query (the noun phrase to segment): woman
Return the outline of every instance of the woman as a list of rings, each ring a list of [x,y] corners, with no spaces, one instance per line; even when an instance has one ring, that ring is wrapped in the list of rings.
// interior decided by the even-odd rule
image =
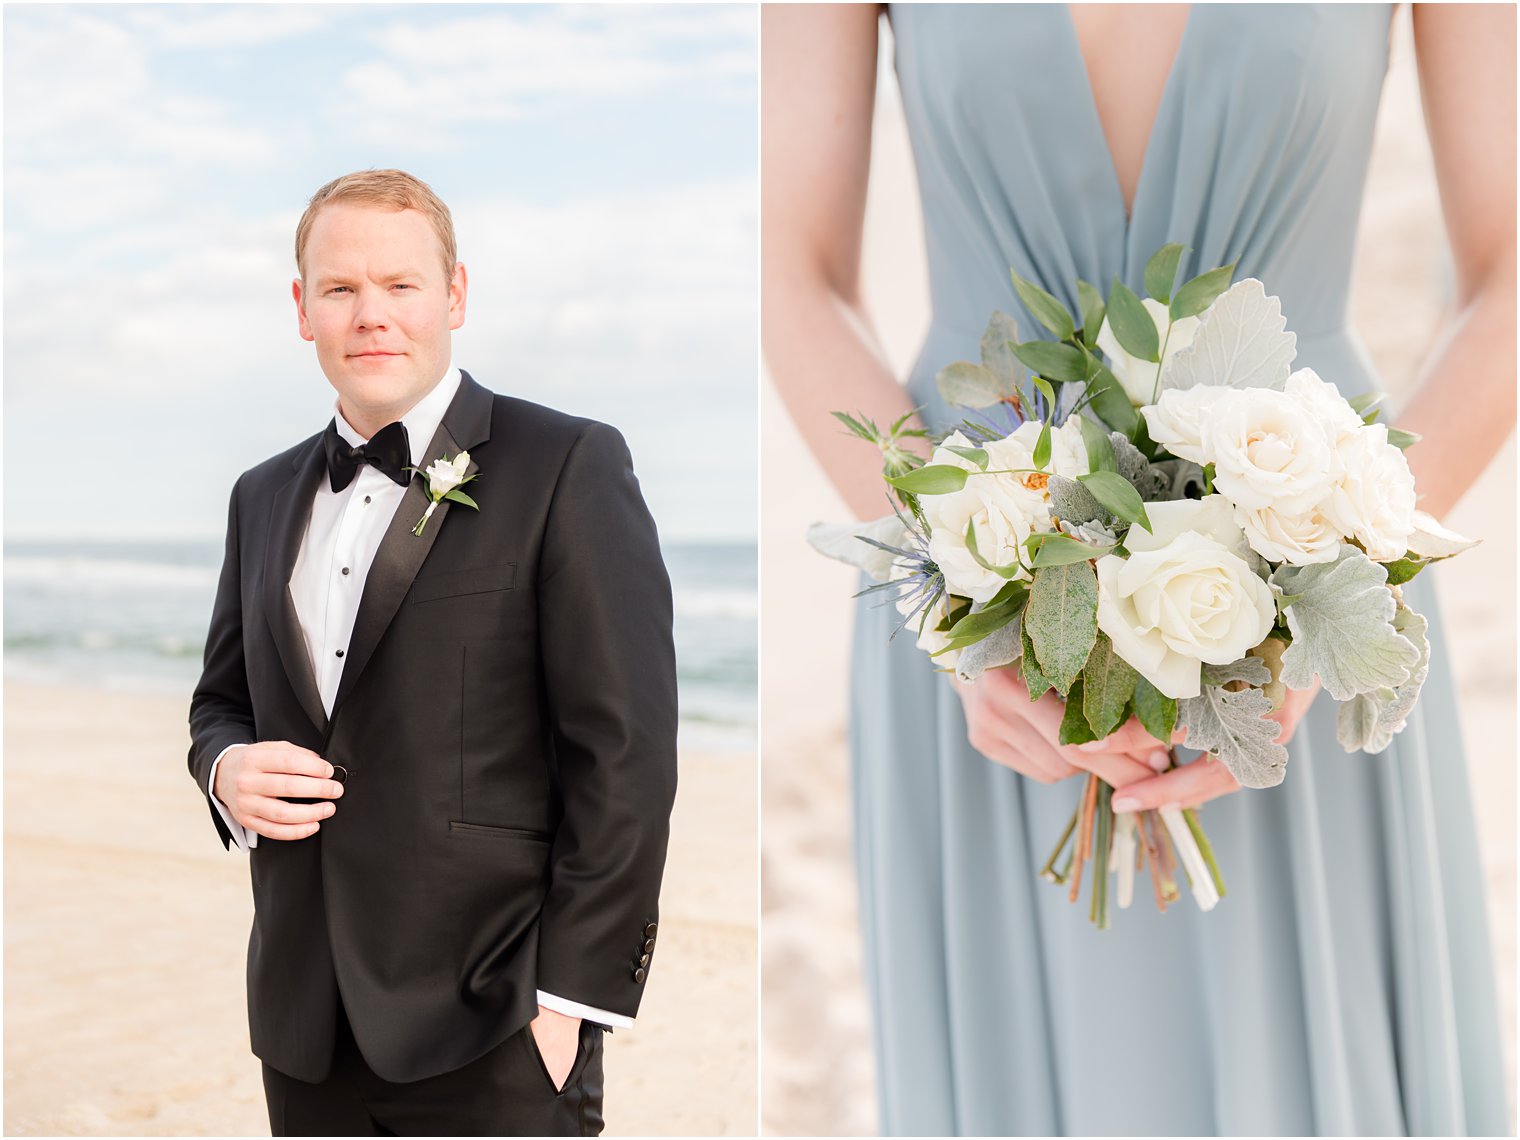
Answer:
[[[1433,667],[1418,713],[1380,757],[1345,757],[1335,740],[1333,703],[1300,693],[1281,714],[1292,760],[1283,786],[1240,795],[1222,764],[1193,764],[1156,776],[1142,737],[1126,728],[1092,752],[1056,745],[1059,704],[1051,695],[1032,705],[1010,672],[961,687],[936,674],[906,637],[889,643],[893,611],[865,605],[856,614],[853,720],[857,852],[868,979],[875,1014],[883,1130],[890,1133],[1166,1134],[1503,1133],[1507,1124],[1491,962],[1454,698],[1431,585],[1424,575],[1406,587],[1411,605],[1431,618]],[[861,519],[884,513],[878,469],[868,448],[842,445],[828,411],[858,410],[883,424],[918,406],[931,430],[955,421],[932,384],[942,365],[970,357],[994,308],[1036,330],[1009,284],[1009,266],[1076,306],[1075,279],[1138,285],[1146,256],[1170,240],[1188,245],[1182,277],[1231,262],[1279,295],[1299,345],[1294,367],[1313,367],[1349,395],[1381,386],[1345,317],[1353,238],[1387,53],[1389,5],[1304,6],[894,6],[888,11],[925,214],[934,320],[905,390],[882,364],[857,285],[874,98],[878,11],[869,7],[767,9],[763,27],[764,344],[776,385],[822,466]],[[1396,423],[1425,437],[1409,454],[1427,510],[1440,517],[1480,473],[1508,434],[1514,418],[1514,9],[1420,6],[1413,16],[1423,95],[1457,279],[1458,311]],[[1096,771],[1146,806],[1200,803],[1231,895],[1207,916],[1186,902],[1163,916],[1136,905],[1103,934],[1035,876],[1071,811],[1081,771]]]

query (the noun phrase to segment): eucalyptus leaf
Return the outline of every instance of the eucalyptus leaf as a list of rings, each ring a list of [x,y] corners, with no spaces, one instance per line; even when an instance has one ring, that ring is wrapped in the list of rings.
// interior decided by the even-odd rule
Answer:
[[[1011,391],[1016,390],[1026,377],[1026,371],[1012,351],[1012,347],[1019,339],[1017,324],[1013,317],[1000,311],[994,311],[982,336],[980,346],[982,365]]]
[[[1200,385],[1283,390],[1296,352],[1296,334],[1286,332],[1279,299],[1266,294],[1261,281],[1248,277],[1232,286],[1200,319],[1193,341],[1170,357],[1160,376],[1161,390],[1190,388]]]
[[[1235,268],[1235,263],[1206,272],[1192,279],[1179,288],[1170,303],[1170,314],[1173,321],[1204,312],[1228,288]]]
[[[962,361],[943,367],[936,376],[936,386],[943,400],[949,405],[970,408],[983,408],[996,405],[1014,392],[1013,386],[1000,379],[989,369],[980,365]]]
[[[895,488],[915,494],[928,495],[950,493],[960,490],[965,486],[969,473],[962,467],[940,464],[923,466],[899,476],[886,477],[886,482]]]
[[[1079,278],[1077,282],[1079,305],[1083,319],[1082,340],[1091,349],[1096,349],[1097,337],[1104,320],[1106,310],[1102,296],[1093,285]]]
[[[1418,558],[1410,558],[1406,557],[1384,564],[1388,574],[1387,581],[1390,586],[1401,585],[1411,580],[1424,568],[1430,564],[1430,560]]]
[[[1084,560],[1064,565],[1040,567],[1035,572],[1024,620],[1040,667],[1053,688],[1065,698],[1073,681],[1080,673],[1095,642],[1097,633],[1097,578],[1092,564]]]
[[[1133,524],[1138,524],[1148,532],[1153,530],[1143,502],[1136,488],[1119,473],[1107,471],[1095,471],[1078,478],[1084,487],[1112,514]]]
[[[1087,373],[1082,352],[1073,346],[1045,341],[1032,341],[1014,345],[1012,350],[1017,358],[1036,374],[1061,382],[1084,383]]]
[[[1337,711],[1337,736],[1347,752],[1362,751],[1374,754],[1385,751],[1394,736],[1404,728],[1428,674],[1429,662],[1428,621],[1421,615],[1402,605],[1395,615],[1393,623],[1399,634],[1417,648],[1419,658],[1409,680],[1397,687],[1380,689],[1373,693],[1359,695],[1340,705]]]
[[[1075,329],[1073,318],[1063,303],[1039,286],[1023,278],[1015,271],[1011,271],[1012,280],[1016,291],[1031,315],[1061,340],[1067,340],[1073,336]]]
[[[1117,654],[1110,639],[1100,631],[1082,673],[1083,709],[1087,722],[1098,739],[1108,737],[1122,721],[1125,709],[1134,695],[1139,674]]]
[[[1264,718],[1271,710],[1271,702],[1261,690],[1252,687],[1234,693],[1213,684],[1205,684],[1199,696],[1179,701],[1179,716],[1187,731],[1187,746],[1215,753],[1243,787],[1264,788],[1275,786],[1283,781],[1288,756],[1286,748],[1275,742],[1280,730],[1279,723]]]
[[[1003,605],[969,613],[958,620],[946,634],[952,643],[970,644],[981,640],[1015,620],[1019,617],[1019,606]]]
[[[956,675],[963,681],[973,682],[988,670],[1007,666],[1019,660],[1022,654],[1022,627],[1019,617],[1015,618],[978,641],[962,650],[955,667]]]
[[[1148,261],[1144,271],[1144,284],[1148,295],[1164,304],[1168,304],[1180,259],[1185,247],[1176,243],[1170,243],[1161,247]]]
[[[1397,603],[1386,585],[1387,572],[1354,546],[1343,544],[1337,561],[1300,567],[1285,565],[1272,574],[1271,584],[1294,599],[1283,611],[1293,640],[1283,656],[1282,681],[1291,688],[1308,689],[1317,674],[1325,690],[1339,702],[1381,688],[1394,688],[1407,682],[1419,659],[1419,650],[1392,625]]]
[[[1133,698],[1134,713],[1149,734],[1163,745],[1170,747],[1178,715],[1178,705],[1177,700],[1163,694],[1142,676],[1137,675]]]
[[[1138,296],[1115,276],[1107,304],[1107,317],[1109,325],[1121,347],[1133,357],[1154,363],[1159,362],[1160,341],[1155,321]]]
[[[1079,677],[1072,684],[1067,697],[1063,718],[1058,730],[1058,743],[1064,746],[1091,742],[1101,738],[1088,723],[1084,711],[1083,680]]]
[[[1021,669],[1024,681],[1032,702],[1051,689],[1051,684],[1045,676],[1040,667],[1031,642],[1026,620],[1021,625],[1020,635],[1022,648],[1021,661]]]

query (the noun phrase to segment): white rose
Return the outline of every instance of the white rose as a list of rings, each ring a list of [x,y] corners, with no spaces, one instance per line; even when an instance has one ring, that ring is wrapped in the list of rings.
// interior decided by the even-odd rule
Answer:
[[[1099,331],[1097,343],[1108,359],[1110,368],[1135,406],[1149,405],[1154,398],[1158,372],[1176,353],[1192,344],[1199,324],[1199,316],[1188,316],[1172,322],[1169,336],[1167,330],[1170,319],[1169,308],[1153,298],[1145,298],[1141,301],[1157,327],[1158,347],[1166,345],[1161,365],[1131,356],[1118,342],[1106,317]]]
[[[1184,500],[1146,504],[1155,534],[1133,526],[1125,543],[1132,549],[1128,559],[1107,555],[1096,562],[1099,585],[1097,622],[1120,655],[1165,695],[1180,699],[1201,693],[1201,663],[1225,664],[1238,660],[1268,636],[1277,613],[1271,590],[1242,556],[1244,537],[1230,518],[1230,505],[1217,495],[1200,501]]]
[[[1205,425],[1203,448],[1213,456],[1215,487],[1239,507],[1253,509],[1271,507],[1287,516],[1309,512],[1324,499],[1334,480],[1333,463],[1334,451],[1328,431],[1298,397],[1268,389],[1239,389],[1213,407]]]
[[[947,634],[935,628],[947,617],[946,598],[942,598],[928,609],[927,617],[921,612],[909,619],[908,628],[918,633],[915,643],[919,648],[932,655],[945,648],[949,642]],[[932,659],[937,667],[953,669],[957,664],[962,650],[952,650]],[[897,600],[897,608],[906,618],[912,607],[915,599],[911,596]],[[921,619],[923,623],[922,631],[918,632]]]
[[[430,491],[436,496],[441,496],[456,488],[463,482],[469,462],[469,455],[467,451],[462,451],[451,460],[440,459],[433,462],[426,470]]]
[[[1299,515],[1288,515],[1269,507],[1252,510],[1236,507],[1234,516],[1252,549],[1271,562],[1301,565],[1334,561],[1338,556],[1342,538],[1340,529],[1330,522],[1317,510]]]
[[[1233,390],[1217,386],[1199,385],[1188,389],[1170,389],[1162,392],[1156,404],[1142,409],[1140,414],[1145,418],[1150,438],[1176,457],[1203,465],[1213,461],[1204,448],[1204,429],[1222,400],[1234,394]]]
[[[919,500],[930,529],[930,553],[943,572],[951,592],[980,603],[988,602],[1008,580],[981,566],[971,554],[966,538],[967,524],[973,524],[978,553],[988,564],[1010,566],[1027,553],[1021,546],[1032,532],[1054,529],[1048,514],[1048,474],[1034,471],[1033,453],[1041,425],[1028,421],[1008,437],[981,445],[988,455],[988,474],[942,445],[932,457],[931,463],[959,466],[973,473],[962,490],[946,494],[921,496]],[[1052,431],[1052,452],[1047,471],[1073,478],[1088,471],[1088,461],[1079,423],[1070,420]],[[974,446],[959,431],[944,441],[945,445]]]
[[[1292,373],[1286,381],[1285,390],[1288,395],[1297,399],[1324,427],[1332,445],[1337,445],[1346,438],[1359,432],[1364,426],[1360,417],[1334,385],[1321,379],[1313,369],[1303,368]]]
[[[1365,426],[1335,448],[1335,483],[1321,511],[1344,536],[1356,538],[1374,561],[1391,561],[1406,554],[1408,540],[1414,531],[1415,501],[1414,479],[1402,450],[1388,442],[1387,427],[1380,424]]]

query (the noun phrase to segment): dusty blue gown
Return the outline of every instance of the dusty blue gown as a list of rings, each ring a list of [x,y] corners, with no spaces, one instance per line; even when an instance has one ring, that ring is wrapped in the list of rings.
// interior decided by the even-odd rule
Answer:
[[[1229,890],[1218,909],[1203,915],[1189,899],[1159,915],[1144,890],[1104,934],[1036,874],[1076,803],[1078,780],[1045,786],[985,760],[968,745],[960,702],[907,636],[888,643],[897,613],[863,600],[854,633],[852,724],[856,841],[867,980],[874,1013],[882,1129],[886,1134],[1502,1134],[1508,1129],[1494,975],[1457,706],[1431,580],[1431,570],[1406,589],[1411,604],[1430,618],[1433,664],[1419,710],[1383,755],[1346,755],[1335,740],[1333,701],[1321,697],[1298,728],[1284,785],[1220,798],[1202,812]],[[954,422],[933,388],[938,368],[977,355],[978,336],[995,308],[1036,329],[1010,285],[1010,266],[1077,307],[1075,278],[1141,287],[1145,258],[1166,241],[1187,244],[1181,278],[1233,261],[1280,296],[1299,357],[1349,395],[1381,386],[1347,318],[1353,243],[1388,50],[1390,5],[1194,5],[1149,141],[1129,221],[1065,5],[891,6],[896,60],[923,204],[934,318],[908,386],[932,425]]]

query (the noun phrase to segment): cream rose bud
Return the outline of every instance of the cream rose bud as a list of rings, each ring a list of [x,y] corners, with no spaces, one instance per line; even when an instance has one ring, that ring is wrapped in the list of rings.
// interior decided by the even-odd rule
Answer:
[[[1142,409],[1140,414],[1145,418],[1150,438],[1176,457],[1202,465],[1213,461],[1203,445],[1204,429],[1221,401],[1233,395],[1233,390],[1217,386],[1199,385],[1188,389],[1172,389],[1162,392],[1156,404]]]
[[[1374,561],[1387,562],[1404,556],[1413,531],[1416,499],[1414,479],[1402,450],[1388,442],[1387,428],[1381,423],[1363,427],[1336,447],[1335,462],[1337,479],[1322,509],[1326,518],[1344,535],[1356,539]]]
[[[1199,324],[1199,316],[1188,316],[1171,323],[1169,336],[1167,331],[1170,316],[1168,307],[1153,298],[1146,298],[1141,301],[1157,328],[1158,346],[1166,345],[1161,365],[1131,356],[1119,343],[1106,318],[1099,331],[1097,343],[1108,359],[1110,369],[1123,387],[1132,404],[1138,407],[1150,404],[1155,395],[1158,372],[1176,353],[1192,344]]]
[[[1251,548],[1271,562],[1301,565],[1334,561],[1338,556],[1342,537],[1339,529],[1331,523],[1317,510],[1301,515],[1286,515],[1269,507],[1253,510],[1237,508],[1234,513],[1235,520],[1242,529]]]
[[[1240,508],[1255,509],[1270,507],[1288,516],[1309,512],[1324,499],[1333,482],[1333,446],[1327,430],[1297,396],[1268,389],[1238,389],[1210,411],[1202,447],[1210,453],[1215,467],[1214,486]]]
[[[1099,587],[1097,622],[1121,656],[1166,696],[1180,699],[1201,693],[1201,663],[1225,664],[1238,660],[1268,636],[1277,613],[1271,590],[1243,558],[1244,536],[1230,518],[1230,505],[1219,495],[1202,499],[1147,503],[1154,534],[1133,526],[1126,541],[1132,552],[1127,559],[1108,554],[1096,562]]]
[[[1360,431],[1364,425],[1361,418],[1334,385],[1321,379],[1313,369],[1305,368],[1292,372],[1285,384],[1285,393],[1296,399],[1321,423],[1333,446]]]
[[[465,472],[469,462],[468,451],[462,451],[452,460],[439,459],[433,462],[426,471],[430,489],[435,494],[442,495],[458,487],[463,481]]]

